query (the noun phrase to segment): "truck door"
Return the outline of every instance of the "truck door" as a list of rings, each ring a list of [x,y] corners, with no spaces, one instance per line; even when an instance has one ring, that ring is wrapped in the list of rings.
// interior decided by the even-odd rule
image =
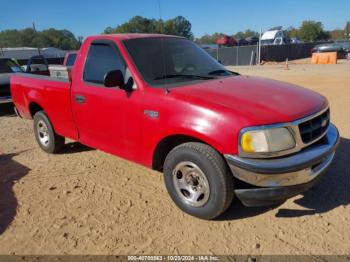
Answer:
[[[128,92],[116,87],[110,88],[104,86],[104,76],[109,72],[113,70],[121,70],[127,83],[131,76],[124,60],[116,44],[110,40],[94,40],[82,52],[82,57],[86,57],[85,64],[82,60],[78,67],[72,87],[72,108],[79,134],[80,140],[83,144],[132,160],[136,161],[139,155],[140,135],[140,123],[142,115],[141,104],[141,93],[138,89]]]

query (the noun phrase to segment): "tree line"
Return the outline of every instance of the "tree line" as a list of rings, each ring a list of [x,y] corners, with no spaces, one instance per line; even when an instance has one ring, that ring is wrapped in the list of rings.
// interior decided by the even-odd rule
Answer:
[[[167,20],[157,19],[150,19],[140,16],[135,16],[128,21],[114,28],[108,27],[104,30],[104,34],[121,33],[157,33],[164,34],[181,36],[189,39],[193,39],[193,34],[191,31],[192,26],[190,22],[182,16],[178,16],[172,19]]]
[[[151,19],[140,16],[135,16],[128,21],[115,27],[106,27],[102,34],[123,33],[160,33],[181,36],[195,41],[201,44],[214,44],[216,40],[225,34],[217,32],[213,34],[207,34],[198,38],[194,38],[192,31],[192,26],[189,20],[182,16],[178,16],[174,18],[166,20],[160,19]],[[60,48],[65,50],[76,49],[80,47],[83,37],[76,37],[73,33],[68,30],[59,30],[52,28],[40,31],[37,31],[33,28],[27,28],[20,30],[8,30],[0,31],[0,47],[53,47]],[[303,21],[300,28],[290,27],[283,31],[289,37],[296,37],[306,42],[325,40],[334,40],[350,38],[350,21],[348,21],[343,29],[337,29],[329,31],[324,30],[323,24],[319,21]],[[233,38],[238,39],[253,37],[259,37],[259,32],[248,29],[231,35]],[[271,29],[283,29],[279,26]]]
[[[321,22],[308,20],[302,22],[301,26],[298,28],[293,27],[289,27],[285,30],[283,30],[286,36],[290,38],[294,37],[304,41],[305,42],[322,41],[331,40],[350,39],[350,21],[348,21],[343,29],[337,29],[328,31],[324,30],[324,26]],[[213,34],[207,34],[199,38],[194,39],[196,42],[202,44],[214,44],[217,39],[225,35],[224,33],[219,33],[217,32]],[[249,29],[243,32],[241,31],[229,36],[233,37],[235,39],[243,39],[251,37],[258,37],[260,33]],[[278,26],[268,29],[270,30],[282,30],[282,26]]]
[[[328,31],[324,30],[324,26],[321,22],[308,20],[302,22],[302,24],[299,28],[289,27],[286,31],[287,36],[292,37],[296,37],[306,42],[318,41],[327,40],[338,40],[342,39],[349,38],[350,30],[350,21],[348,21],[343,29],[337,29]]]
[[[201,36],[203,37],[197,38],[196,37],[195,42],[201,44],[215,44],[217,39],[218,39],[226,35],[227,34],[216,32],[212,34],[208,34]],[[248,29],[245,31],[240,31],[232,35],[229,35],[235,39],[245,39],[251,37],[259,37],[259,33],[255,31]]]
[[[8,30],[0,31],[0,47],[41,47],[39,48],[48,47],[54,47],[63,49],[68,50],[79,49],[80,45],[81,45],[82,37],[77,37],[71,32],[67,30],[59,30],[52,28],[41,31],[37,31],[33,28],[27,28],[20,30]]]

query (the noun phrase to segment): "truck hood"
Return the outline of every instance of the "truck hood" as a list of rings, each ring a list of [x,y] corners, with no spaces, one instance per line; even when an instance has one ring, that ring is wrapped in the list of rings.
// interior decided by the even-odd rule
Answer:
[[[294,85],[282,82],[258,77],[239,76],[230,77],[205,81],[191,85],[171,89],[171,93],[175,96],[181,96],[181,98],[189,102],[200,106],[213,105],[219,105],[228,108],[236,114],[238,114],[256,125],[261,124],[269,124],[294,121],[295,120],[312,114],[322,109],[327,106],[327,102],[326,98],[310,90]]]

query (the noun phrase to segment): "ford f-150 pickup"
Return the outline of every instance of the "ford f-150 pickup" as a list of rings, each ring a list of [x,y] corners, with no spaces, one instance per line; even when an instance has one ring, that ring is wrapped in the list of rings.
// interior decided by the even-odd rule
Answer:
[[[39,75],[17,74],[11,78],[11,89],[16,112],[21,117],[34,120],[34,135],[40,147],[48,153],[55,153],[62,149],[66,137],[87,145],[163,172],[166,187],[171,197],[180,209],[194,216],[210,220],[223,213],[229,207],[235,195],[245,206],[276,205],[307,190],[323,176],[333,160],[339,137],[336,127],[330,123],[330,109],[326,98],[312,91],[286,83],[260,78],[239,75],[228,70],[191,41],[180,37],[150,34],[120,34],[88,37],[79,51],[70,76],[65,79]]]

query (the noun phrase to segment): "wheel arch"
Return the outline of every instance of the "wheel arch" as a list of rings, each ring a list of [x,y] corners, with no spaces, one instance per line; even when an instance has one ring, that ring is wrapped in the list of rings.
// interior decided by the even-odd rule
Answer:
[[[45,108],[39,103],[35,101],[31,101],[29,104],[28,109],[30,118],[33,119],[35,114],[40,111],[43,111],[49,120],[51,124],[53,129],[54,129],[54,132],[58,132],[56,130],[56,126],[55,121],[54,123],[51,117],[51,114],[45,110]]]
[[[197,142],[205,144],[210,146],[216,150],[221,154],[219,150],[218,150],[210,143],[209,143],[203,139],[194,136],[183,134],[174,134],[167,136],[160,140],[156,146],[153,152],[152,161],[152,169],[160,171],[162,172],[165,159],[168,154],[172,149],[181,144],[189,142]]]
[[[39,103],[32,101],[31,103],[30,101],[28,108],[31,118],[33,118],[35,114],[36,113],[40,111],[45,111],[44,109]]]

